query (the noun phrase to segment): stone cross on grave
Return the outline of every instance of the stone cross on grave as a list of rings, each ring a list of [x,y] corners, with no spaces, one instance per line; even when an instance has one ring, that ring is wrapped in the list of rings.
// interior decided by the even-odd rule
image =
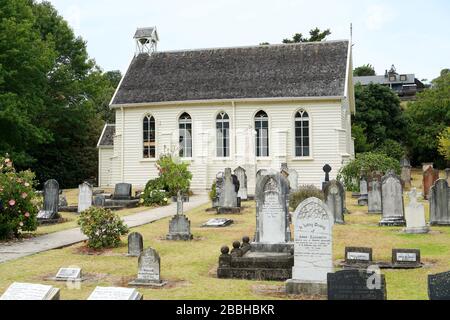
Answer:
[[[183,197],[181,191],[178,191],[177,196],[177,215],[183,215]]]
[[[324,173],[325,171],[325,179],[323,183],[322,184],[322,192],[325,188],[325,187],[330,180],[329,174],[332,170],[331,166],[328,164],[326,164],[323,168]]]

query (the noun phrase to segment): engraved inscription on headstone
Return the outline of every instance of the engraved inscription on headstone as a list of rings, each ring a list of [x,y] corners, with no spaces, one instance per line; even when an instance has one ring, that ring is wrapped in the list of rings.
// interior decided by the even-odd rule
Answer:
[[[60,296],[60,290],[51,286],[47,285],[13,282],[8,288],[0,298],[0,300],[59,300]]]
[[[160,259],[159,255],[156,250],[152,248],[148,248],[143,251],[139,257],[138,264],[138,274],[137,279],[129,283],[129,285],[158,286],[162,286],[166,284],[165,282],[161,281],[160,276]]]

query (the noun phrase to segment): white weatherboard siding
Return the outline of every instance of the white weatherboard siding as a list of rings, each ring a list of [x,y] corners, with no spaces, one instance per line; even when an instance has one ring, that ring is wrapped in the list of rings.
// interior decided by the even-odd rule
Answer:
[[[99,186],[104,187],[111,187],[112,185],[112,165],[114,150],[112,147],[108,148],[103,147],[99,148]]]
[[[112,168],[111,183],[127,182],[140,187],[144,186],[149,179],[156,178],[158,173],[155,164],[155,160],[143,159],[142,144],[142,122],[145,115],[150,114],[154,116],[156,121],[156,143],[157,155],[178,145],[178,118],[184,111],[191,115],[193,123],[193,159],[185,159],[191,163],[190,169],[193,174],[192,189],[196,191],[205,191],[209,189],[218,171],[222,171],[227,167],[234,169],[241,164],[247,171],[249,192],[254,193],[254,175],[257,170],[263,168],[279,169],[281,162],[287,162],[289,167],[298,170],[300,184],[313,184],[320,188],[324,175],[322,168],[326,162],[332,166],[331,178],[335,178],[340,167],[351,156],[352,144],[349,121],[348,102],[344,100],[275,102],[247,102],[199,104],[157,105],[116,109],[116,135],[114,139],[114,152],[111,163]],[[294,154],[294,115],[300,109],[306,110],[310,116],[311,157],[306,159],[295,159]],[[264,110],[269,116],[270,157],[262,159],[254,159],[254,115],[260,110]],[[230,118],[231,140],[230,157],[225,159],[216,157],[216,143],[215,120],[218,112],[227,112]]]

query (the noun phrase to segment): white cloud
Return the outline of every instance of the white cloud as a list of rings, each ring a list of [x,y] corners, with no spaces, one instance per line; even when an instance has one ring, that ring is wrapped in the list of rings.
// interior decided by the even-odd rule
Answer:
[[[383,5],[372,5],[367,8],[367,15],[365,23],[367,28],[372,31],[380,30],[387,24],[394,19],[395,15],[393,9],[387,6]]]

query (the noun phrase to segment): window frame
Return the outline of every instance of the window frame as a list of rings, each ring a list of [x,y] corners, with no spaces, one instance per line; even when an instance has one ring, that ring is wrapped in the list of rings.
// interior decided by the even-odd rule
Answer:
[[[255,131],[255,151],[254,149],[256,159],[259,160],[266,160],[270,159],[271,155],[271,120],[269,115],[265,110],[261,109],[257,110],[252,117],[253,127]],[[258,137],[258,132],[256,124],[256,119],[257,115],[262,112],[264,112],[267,117],[267,147],[268,151],[266,156],[258,156],[258,151],[257,153],[258,147],[257,143]]]
[[[158,149],[157,138],[158,126],[156,118],[153,114],[149,113],[145,113],[141,119],[141,134],[140,132],[141,139],[141,153],[140,157],[142,162],[152,162],[157,160],[158,156]],[[150,121],[152,117],[154,121],[154,139],[155,157],[147,157],[149,158],[144,157],[144,151],[145,147],[144,145],[145,141],[144,136],[144,122],[147,117]]]
[[[291,122],[292,132],[292,136],[291,134],[292,140],[292,159],[296,161],[314,160],[313,145],[313,137],[312,133],[313,119],[311,115],[311,111],[307,108],[301,107],[303,108],[296,109],[293,114],[292,117],[293,121]],[[297,145],[296,144],[296,115],[300,112],[306,112],[308,115],[308,126],[309,148],[309,156],[297,156],[296,149]]]
[[[177,133],[178,131],[177,139],[177,143],[179,147],[178,154],[180,158],[185,160],[189,160],[193,159],[193,155],[194,137],[193,119],[190,113],[186,111],[183,111],[178,115],[177,120]],[[180,135],[181,130],[182,130],[180,127],[181,123],[181,117],[185,114],[189,116],[190,120],[191,143],[190,146],[191,153],[188,157],[184,152],[183,156],[180,154],[182,149],[181,150]],[[183,129],[183,130],[186,130],[187,129]]]
[[[215,159],[230,159],[231,157],[232,146],[231,143],[232,143],[231,138],[231,118],[227,112],[225,111],[219,111],[215,116],[214,121],[215,143]],[[218,130],[217,126],[219,121],[221,121],[222,125],[222,130],[223,128],[223,124],[227,121],[224,121],[224,116],[228,117],[228,150],[228,155],[219,155],[219,149],[218,138],[219,138],[218,134]],[[221,151],[224,151],[226,149],[223,144],[222,145]],[[224,139],[222,137],[222,143],[223,143]],[[221,117],[221,119],[218,118]]]

